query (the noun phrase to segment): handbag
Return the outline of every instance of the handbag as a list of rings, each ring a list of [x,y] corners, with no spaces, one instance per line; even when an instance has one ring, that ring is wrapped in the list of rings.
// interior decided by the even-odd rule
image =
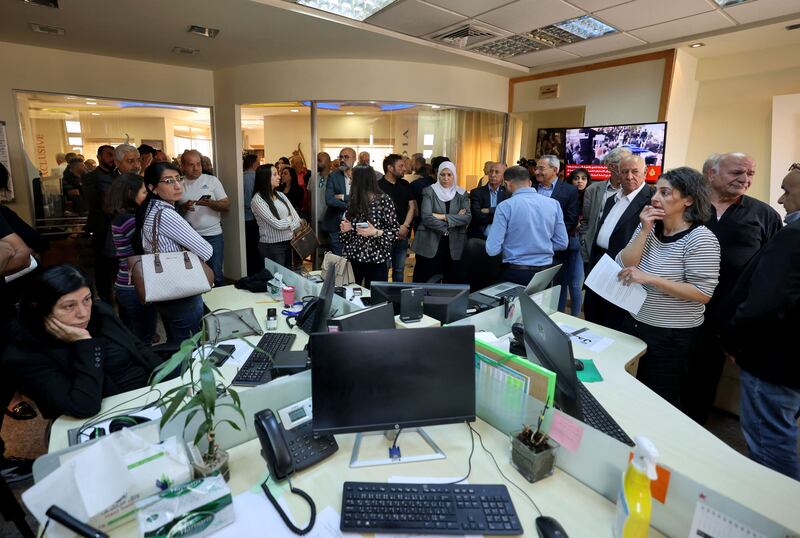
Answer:
[[[158,252],[157,230],[160,224],[162,210],[158,211],[154,219],[151,242],[154,253],[128,257],[129,275],[129,283],[133,283],[142,304],[179,299],[201,294],[210,290],[214,280],[213,271],[193,253],[186,251],[162,253]]]
[[[343,257],[336,255],[331,252],[326,252],[321,267],[323,274],[326,274],[328,269],[331,265],[335,266],[335,286],[344,286],[355,282],[355,278],[352,266],[349,260]]]
[[[304,259],[312,255],[316,250],[318,246],[318,241],[316,235],[310,225],[305,224],[296,231],[290,243],[291,246],[301,259]]]
[[[263,332],[252,307],[237,310],[221,309],[215,310],[203,317],[205,329],[206,342],[213,344],[236,337],[241,337],[253,335],[263,335]]]

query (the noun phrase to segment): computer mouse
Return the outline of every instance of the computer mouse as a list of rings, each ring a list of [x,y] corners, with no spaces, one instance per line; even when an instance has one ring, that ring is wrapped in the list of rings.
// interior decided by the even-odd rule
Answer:
[[[535,524],[539,538],[568,538],[567,534],[557,520],[549,516],[541,516],[536,518]]]
[[[576,371],[580,371],[584,370],[585,365],[584,364],[581,360],[577,359],[574,359],[574,362]]]
[[[89,435],[89,439],[95,439],[99,437],[107,435],[106,434],[106,432],[104,428],[100,427],[94,427],[90,433]]]
[[[144,423],[152,420],[146,417],[136,416],[131,415],[129,416],[121,416],[114,419],[110,421],[109,428],[109,432],[113,433],[122,429]]]

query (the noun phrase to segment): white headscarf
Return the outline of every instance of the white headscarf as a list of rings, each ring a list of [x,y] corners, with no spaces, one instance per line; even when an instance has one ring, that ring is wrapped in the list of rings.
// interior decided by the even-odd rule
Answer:
[[[439,199],[444,202],[449,202],[455,197],[456,193],[461,194],[465,194],[465,189],[457,185],[457,176],[454,163],[447,161],[440,163],[436,176],[437,180],[432,186],[432,188]],[[451,171],[453,178],[453,182],[451,188],[444,188],[441,184],[439,178],[441,173],[445,168]]]

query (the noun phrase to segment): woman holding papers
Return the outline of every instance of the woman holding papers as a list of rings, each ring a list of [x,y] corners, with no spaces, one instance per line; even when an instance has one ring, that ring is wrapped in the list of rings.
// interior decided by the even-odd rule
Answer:
[[[102,398],[146,386],[152,370],[162,362],[149,346],[136,338],[119,319],[109,305],[96,300],[86,278],[78,269],[70,265],[52,266],[37,274],[24,294],[20,304],[18,321],[13,325],[9,344],[3,354],[3,365],[15,380],[19,389],[34,400],[45,417],[55,417],[65,414],[80,418],[92,416],[100,412]]]
[[[640,224],[629,243],[617,256],[617,262],[625,267],[617,276],[624,285],[642,284],[648,294],[638,313],[627,315],[623,327],[624,331],[645,341],[648,349],[639,362],[637,378],[676,407],[680,408],[689,361],[696,360],[706,303],[710,300],[718,281],[720,258],[720,248],[716,236],[702,224],[709,218],[711,207],[707,184],[700,173],[687,166],[665,172],[659,179],[650,206],[646,206],[640,214]]]
[[[413,282],[427,282],[435,275],[442,275],[445,283],[458,283],[466,281],[459,265],[466,243],[467,229],[471,220],[470,202],[464,189],[458,185],[455,165],[451,162],[447,161],[440,164],[437,173],[437,182],[423,190],[420,213],[421,222],[417,230],[412,248],[416,255]]]

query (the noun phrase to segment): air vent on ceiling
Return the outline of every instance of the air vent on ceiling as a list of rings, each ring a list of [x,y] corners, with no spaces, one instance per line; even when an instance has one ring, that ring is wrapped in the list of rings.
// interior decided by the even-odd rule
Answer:
[[[433,41],[441,41],[462,48],[466,48],[491,38],[499,37],[497,34],[485,28],[472,24],[462,26],[443,34],[433,37]]]
[[[191,25],[187,32],[199,35],[204,37],[215,38],[219,34],[220,30],[214,28],[206,27],[195,25]]]
[[[31,30],[35,32],[40,33],[51,35],[65,35],[65,29],[60,27],[53,26],[34,23],[29,23]]]
[[[788,25],[784,28],[788,31],[790,31],[800,29],[800,23],[795,24]]]
[[[58,9],[59,5],[57,0],[20,0],[27,4],[53,8]]]
[[[176,54],[189,55],[195,55],[199,53],[199,49],[184,47],[176,46],[172,48],[172,52]]]

